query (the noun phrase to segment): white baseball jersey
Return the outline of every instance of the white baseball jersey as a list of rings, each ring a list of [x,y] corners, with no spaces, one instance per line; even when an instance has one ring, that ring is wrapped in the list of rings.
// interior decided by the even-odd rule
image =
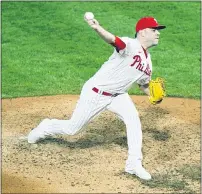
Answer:
[[[136,84],[143,85],[149,83],[151,78],[152,68],[152,64],[150,54],[145,51],[142,47],[138,40],[126,37],[122,37],[121,39],[126,45],[126,47],[118,52],[117,52],[116,48],[113,53],[105,63],[101,67],[98,71],[89,81],[96,87],[103,91],[106,91],[112,93],[124,93],[128,91],[131,87],[133,83],[138,83]]]
[[[152,65],[150,56],[142,47],[137,39],[126,38],[118,39],[115,42],[116,49],[107,62],[105,62],[96,74],[89,80],[83,86],[79,100],[73,113],[71,119],[67,120],[49,119],[45,119],[35,128],[29,133],[28,140],[29,143],[34,143],[41,138],[44,138],[48,135],[53,135],[62,134],[73,135],[79,132],[91,120],[105,110],[109,110],[115,113],[123,120],[126,125],[128,148],[128,157],[125,168],[127,172],[134,168],[136,166],[141,165],[142,157],[142,136],[141,125],[138,113],[132,100],[126,91],[135,83],[142,85],[147,84],[151,78]],[[105,91],[105,94],[93,91],[93,86],[100,90]],[[115,96],[105,95],[106,91],[111,94],[119,93],[120,94]]]

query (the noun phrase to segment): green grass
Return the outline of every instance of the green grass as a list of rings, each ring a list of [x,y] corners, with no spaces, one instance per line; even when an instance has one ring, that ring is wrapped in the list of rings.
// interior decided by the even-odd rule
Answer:
[[[161,39],[158,46],[150,50],[152,56],[153,68],[153,78],[160,76],[165,78],[166,82],[166,88],[168,96],[199,98],[200,92],[200,2],[2,2],[2,98],[8,98],[26,96],[34,96],[64,94],[79,94],[83,84],[87,80],[94,74],[111,54],[114,49],[98,37],[98,35],[83,21],[83,16],[86,11],[93,11],[100,24],[115,35],[134,37],[134,26],[138,19],[146,15],[151,15],[157,18],[160,23],[164,24],[168,27],[161,32]],[[132,94],[143,94],[136,88],[132,88],[129,93]]]
[[[160,131],[156,129],[150,129],[146,131],[153,136],[151,137],[157,141],[168,141],[170,139],[171,135],[170,135],[168,130],[162,131]]]
[[[150,181],[141,181],[142,183],[143,184],[151,188],[165,188],[169,190],[172,190],[178,193],[178,191],[182,191],[190,193],[190,191],[191,191],[188,186],[187,182],[183,180],[179,180],[178,178],[172,178],[174,177],[167,174],[161,175],[159,174],[152,177],[154,178]],[[191,192],[192,194],[193,192],[193,191]]]
[[[145,181],[141,180],[141,183],[151,188],[166,188],[166,189],[175,191],[177,194],[180,191],[184,193],[197,193],[193,191],[188,183],[188,180],[191,180],[193,184],[194,181],[200,182],[201,178],[200,173],[200,165],[184,165],[178,169],[175,169],[174,171],[170,169],[170,172],[167,174],[158,174],[154,175],[151,181]]]
[[[186,180],[187,179],[182,179],[179,175],[173,174],[174,170],[173,172],[172,169],[170,173],[162,174],[154,174],[152,175],[152,179],[148,181],[137,178],[137,176],[132,175],[125,173],[126,178],[133,180],[137,180],[138,179],[141,183],[141,184],[150,188],[154,188],[165,189],[170,192],[175,193],[196,193],[196,192],[192,190],[189,184]]]
[[[196,181],[200,182],[201,180],[201,169],[200,165],[185,165],[177,171],[179,172],[179,173],[183,175],[184,178],[187,178],[193,180],[191,181]]]

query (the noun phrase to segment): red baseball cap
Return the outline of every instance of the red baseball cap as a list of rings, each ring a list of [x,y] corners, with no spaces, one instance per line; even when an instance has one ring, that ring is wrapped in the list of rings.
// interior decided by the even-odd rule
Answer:
[[[144,17],[142,18],[137,22],[136,27],[136,32],[139,32],[137,31],[142,30],[146,28],[162,29],[166,28],[167,27],[163,25],[159,25],[156,19],[152,17]]]

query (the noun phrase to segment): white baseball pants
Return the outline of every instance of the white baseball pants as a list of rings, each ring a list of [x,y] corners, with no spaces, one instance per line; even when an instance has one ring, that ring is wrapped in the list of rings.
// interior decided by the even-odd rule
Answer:
[[[141,125],[138,113],[135,106],[130,97],[127,93],[121,94],[115,97],[107,96],[97,93],[92,90],[93,86],[88,82],[83,86],[80,97],[78,101],[75,109],[70,120],[44,119],[35,129],[37,136],[37,131],[42,131],[37,129],[41,129],[47,134],[52,135],[63,134],[70,135],[74,135],[80,131],[87,123],[100,113],[106,109],[111,111],[117,114],[124,122],[126,126],[127,135],[128,151],[128,159],[126,162],[126,168],[133,168],[133,165],[137,165],[141,164],[142,158],[142,134]]]

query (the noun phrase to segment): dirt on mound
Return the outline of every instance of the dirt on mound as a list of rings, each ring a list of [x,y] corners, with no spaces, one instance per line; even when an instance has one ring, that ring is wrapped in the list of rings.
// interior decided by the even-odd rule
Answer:
[[[142,181],[134,176],[124,173],[125,160],[127,159],[127,146],[125,125],[115,114],[105,111],[98,117],[89,123],[82,132],[74,136],[59,136],[46,139],[37,144],[29,144],[20,137],[27,135],[32,128],[36,127],[39,122],[45,118],[49,118],[66,119],[70,118],[79,96],[67,95],[60,96],[44,97],[35,97],[11,99],[6,99],[2,100],[2,193],[9,193],[102,193],[161,193],[200,192],[200,101],[187,99],[175,98],[167,98],[160,104],[155,106],[150,105],[146,96],[131,96],[139,112],[142,124],[143,136],[143,164],[153,177],[152,181]]]

